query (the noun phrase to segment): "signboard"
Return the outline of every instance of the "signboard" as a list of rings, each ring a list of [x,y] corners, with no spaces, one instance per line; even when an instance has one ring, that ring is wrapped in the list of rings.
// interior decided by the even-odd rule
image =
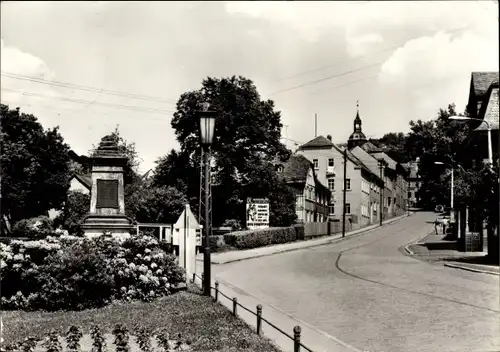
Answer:
[[[119,208],[118,199],[118,191],[119,185],[118,180],[111,180],[97,179],[97,201],[96,208]]]
[[[269,221],[270,207],[269,200],[264,198],[248,198],[246,203],[247,225],[248,228],[254,230],[252,229],[269,228]]]

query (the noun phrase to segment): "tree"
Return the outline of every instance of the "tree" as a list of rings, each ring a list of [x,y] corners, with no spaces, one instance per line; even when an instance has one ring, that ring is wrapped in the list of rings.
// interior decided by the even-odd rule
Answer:
[[[78,235],[83,235],[83,229],[81,228],[81,224],[84,217],[89,211],[90,205],[90,196],[81,192],[75,191],[69,191],[67,197],[67,199],[61,212],[54,220],[55,227],[61,226],[71,234]]]
[[[138,173],[138,168],[140,163],[140,159],[135,149],[135,143],[128,142],[121,136],[117,126],[114,131],[109,135],[105,137],[112,137],[117,145],[119,152],[127,157],[127,162],[124,168],[124,181],[125,185],[133,184],[140,176]],[[97,150],[98,146],[94,144],[89,154],[93,154]]]
[[[441,162],[455,165],[459,164],[466,165],[470,164],[468,153],[464,153],[463,149],[468,136],[469,129],[468,125],[458,121],[450,120],[448,116],[457,115],[464,115],[456,112],[454,104],[450,104],[446,110],[440,109],[438,113],[437,119],[425,122],[421,120],[410,122],[411,131],[407,136],[405,144],[405,149],[411,161],[420,158],[419,173],[423,183],[419,191],[422,204],[422,206],[430,208],[438,204],[449,204],[450,200],[450,182],[443,179],[443,175],[446,171],[446,166],[440,166],[435,164],[435,162]]]
[[[175,223],[182,212],[187,201],[185,195],[173,187],[159,187],[149,186],[143,182],[137,182],[126,190],[126,212],[129,217],[136,221],[146,223]]]
[[[244,204],[247,195],[263,194],[268,197],[267,190],[275,188],[264,185],[256,170],[262,170],[273,159],[287,160],[291,152],[280,142],[282,126],[280,112],[275,111],[273,100],[262,101],[253,82],[247,78],[234,76],[229,78],[207,78],[202,83],[202,89],[182,94],[177,104],[177,109],[171,123],[181,147],[180,152],[173,152],[158,161],[155,184],[173,185],[180,177],[187,187],[188,199],[197,201],[199,194],[199,172],[200,160],[199,127],[197,111],[201,110],[201,104],[206,101],[210,103],[210,108],[218,113],[215,127],[214,142],[212,147],[214,163],[213,168],[213,223],[220,224],[226,219],[245,220]],[[278,182],[273,177],[271,182]]]
[[[400,163],[407,163],[411,160],[405,148],[406,144],[406,135],[401,132],[396,133],[392,132],[386,134],[381,138],[377,140],[374,144],[380,148],[382,148],[387,155],[396,161]]]
[[[65,143],[57,127],[45,131],[34,115],[21,113],[19,108],[12,110],[6,105],[1,104],[0,110],[1,114],[1,148],[2,152],[0,156],[2,184],[2,195],[1,199],[2,213],[7,216],[12,224],[22,219],[46,214],[47,210],[60,208],[66,197],[66,193],[69,187],[69,146]]]

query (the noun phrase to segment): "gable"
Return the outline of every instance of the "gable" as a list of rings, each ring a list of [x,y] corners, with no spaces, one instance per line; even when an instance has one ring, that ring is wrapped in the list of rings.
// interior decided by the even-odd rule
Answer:
[[[478,118],[487,121],[490,126],[492,130],[499,130],[499,89],[497,83],[496,87],[492,86],[489,90],[489,93],[486,100],[484,102],[480,113]],[[487,130],[487,123],[481,123],[475,130]]]

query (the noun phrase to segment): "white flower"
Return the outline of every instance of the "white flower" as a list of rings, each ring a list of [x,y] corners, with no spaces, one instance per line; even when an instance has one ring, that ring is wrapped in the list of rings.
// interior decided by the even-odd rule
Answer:
[[[156,274],[157,275],[161,275],[162,271],[163,270],[159,269],[155,272]]]
[[[147,248],[146,248],[144,252],[147,254],[151,253],[151,250]]]
[[[152,262],[150,266],[151,266],[152,270],[153,269],[157,268],[157,264],[153,262]]]
[[[144,259],[146,261],[151,261],[151,257],[148,255],[149,256],[145,256]]]
[[[133,262],[129,264],[129,266],[132,270],[136,268],[136,266]]]
[[[149,281],[148,277],[145,277],[147,276],[141,274],[139,277],[139,281],[140,280],[145,283],[147,283]]]

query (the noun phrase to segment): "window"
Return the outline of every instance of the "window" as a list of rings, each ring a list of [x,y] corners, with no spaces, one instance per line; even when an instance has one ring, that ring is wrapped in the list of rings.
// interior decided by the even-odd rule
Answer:
[[[334,167],[334,160],[333,158],[329,158],[328,161],[328,166],[330,167]]]
[[[335,212],[335,206],[329,206],[329,214],[334,214]]]
[[[318,159],[313,159],[313,163],[314,167],[315,170],[319,169],[319,164]]]
[[[408,198],[412,198],[412,192],[408,192]]]
[[[345,209],[346,214],[350,214],[351,212],[350,203],[346,203],[345,207],[346,211]]]
[[[350,190],[351,188],[351,181],[350,179],[346,179],[346,190]]]
[[[329,190],[334,190],[335,188],[335,179],[333,178],[329,178],[328,181],[328,186]]]

